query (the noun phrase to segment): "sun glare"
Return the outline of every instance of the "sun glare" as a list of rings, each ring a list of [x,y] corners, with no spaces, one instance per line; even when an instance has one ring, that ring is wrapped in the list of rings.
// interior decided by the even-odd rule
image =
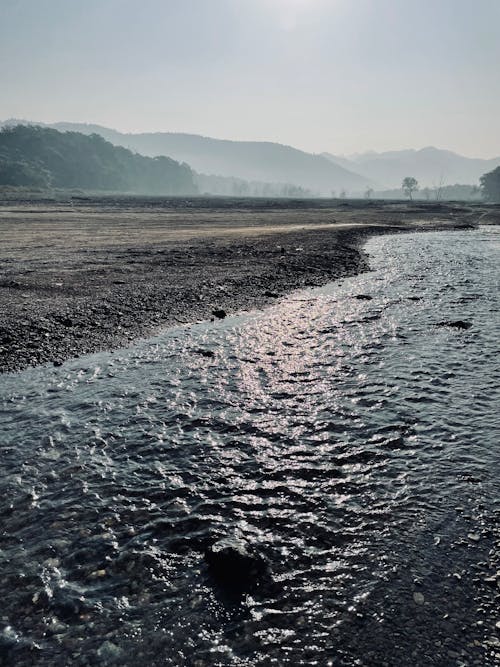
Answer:
[[[276,16],[278,21],[282,28],[289,30],[296,28],[301,19],[306,13],[316,9],[322,4],[323,0],[267,0],[267,5]]]

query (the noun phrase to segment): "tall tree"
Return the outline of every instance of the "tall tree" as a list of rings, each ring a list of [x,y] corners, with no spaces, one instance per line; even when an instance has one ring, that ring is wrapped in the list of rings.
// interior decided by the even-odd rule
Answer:
[[[413,192],[415,192],[419,189],[419,185],[417,180],[413,177],[406,176],[403,180],[402,185],[402,189],[406,196],[411,200],[413,199]]]

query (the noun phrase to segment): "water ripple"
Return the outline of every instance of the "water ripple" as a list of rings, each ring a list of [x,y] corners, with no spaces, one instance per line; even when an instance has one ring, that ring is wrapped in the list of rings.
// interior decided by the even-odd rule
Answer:
[[[39,368],[4,378],[0,395],[3,474],[0,481],[3,540],[0,554],[3,601],[0,660],[23,665],[112,664],[185,665],[333,664],[338,665],[449,664],[447,637],[454,636],[454,645],[487,665],[493,612],[474,580],[463,572],[492,568],[493,522],[498,508],[498,420],[500,373],[498,362],[498,235],[489,228],[474,232],[429,233],[377,238],[368,243],[373,272],[298,297],[294,294],[263,313],[171,331],[128,350],[84,357],[58,368]],[[207,566],[206,551],[220,538],[244,541],[271,565],[272,577],[265,585],[232,597]],[[473,323],[465,332],[435,324],[458,319]],[[394,638],[405,632],[414,656]],[[415,590],[430,602],[420,608]]]

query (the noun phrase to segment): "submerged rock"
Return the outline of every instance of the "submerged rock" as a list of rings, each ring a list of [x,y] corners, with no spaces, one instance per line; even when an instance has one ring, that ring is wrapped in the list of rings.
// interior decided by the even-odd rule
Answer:
[[[262,556],[258,554],[244,542],[240,540],[226,538],[218,541],[207,548],[205,552],[205,559],[208,564],[210,572],[219,585],[236,592],[254,589],[270,577],[271,571],[268,561]]]
[[[103,643],[97,651],[98,656],[105,662],[115,662],[122,657],[123,652],[122,649],[115,644],[110,641],[104,641]]]
[[[442,326],[460,329],[461,330],[466,330],[472,327],[472,323],[465,321],[461,320],[458,320],[454,321],[443,321],[436,324],[436,326]]]
[[[196,351],[198,352],[197,353],[204,357],[209,358],[213,358],[215,357],[215,353],[212,350],[200,349]]]
[[[425,601],[425,598],[423,594],[419,592],[415,592],[413,595],[413,599],[416,604],[419,605],[423,605]]]

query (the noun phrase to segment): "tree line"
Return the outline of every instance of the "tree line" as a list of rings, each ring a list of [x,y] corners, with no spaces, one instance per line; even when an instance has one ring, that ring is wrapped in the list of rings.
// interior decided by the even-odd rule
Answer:
[[[0,185],[45,188],[76,189],[158,195],[197,194],[193,173],[188,165],[179,163],[170,158],[162,156],[151,158],[140,155],[125,148],[112,145],[96,133],[88,136],[75,132],[63,132],[43,127],[18,125],[0,130]]]
[[[309,198],[314,197],[314,193],[309,189],[286,183],[278,183],[255,181],[249,181],[234,177],[210,175],[195,173],[195,182],[198,187],[200,194],[239,197],[258,197],[271,198],[275,197],[294,198]]]
[[[433,194],[435,199],[474,199],[481,195],[485,200],[493,202],[500,202],[500,166],[480,177],[480,186],[475,185],[471,186],[467,185],[463,185],[445,186],[441,184],[438,188],[431,189],[427,187],[421,189],[417,180],[413,177],[404,177],[401,188],[405,196],[412,200],[414,193],[419,191],[424,198],[429,200]],[[372,195],[364,194],[368,197]]]

